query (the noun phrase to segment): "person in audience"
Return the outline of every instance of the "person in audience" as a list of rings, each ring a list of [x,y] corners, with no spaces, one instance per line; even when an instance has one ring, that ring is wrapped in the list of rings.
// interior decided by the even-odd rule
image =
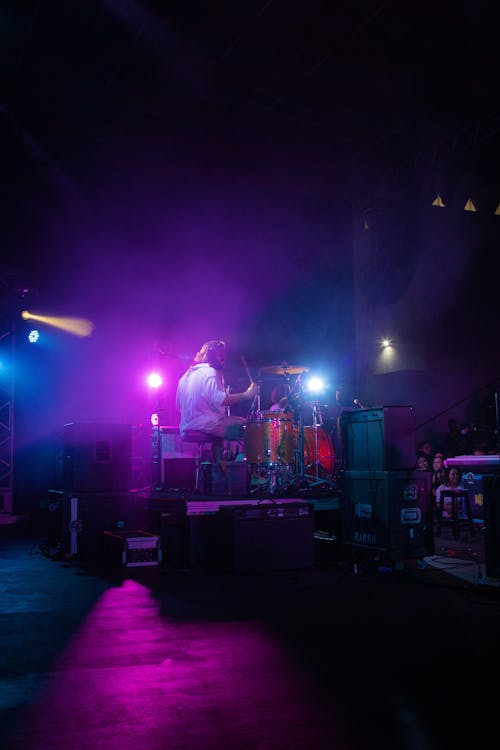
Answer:
[[[431,485],[432,497],[432,502],[434,509],[437,509],[436,494],[437,488],[443,484],[444,484],[446,476],[446,470],[444,464],[444,457],[442,453],[436,452],[434,455],[432,465],[432,481]]]
[[[430,471],[430,465],[428,460],[426,456],[421,455],[417,457],[416,469],[419,471]]]
[[[417,458],[424,457],[427,461],[428,465],[428,469],[430,469],[431,462],[432,458],[432,446],[428,440],[423,440],[418,444],[417,449]]]
[[[456,467],[452,467],[445,470],[444,482],[436,488],[436,507],[439,513],[441,499],[441,493],[451,490],[457,490],[461,489],[462,472]],[[445,518],[451,516],[451,506],[444,504],[442,513],[442,517]]]

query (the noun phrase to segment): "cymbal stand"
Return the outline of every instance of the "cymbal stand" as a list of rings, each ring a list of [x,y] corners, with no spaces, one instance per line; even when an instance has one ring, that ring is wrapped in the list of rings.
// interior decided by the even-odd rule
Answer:
[[[314,447],[314,454],[315,460],[314,462],[315,474],[313,475],[305,473],[304,478],[308,480],[312,480],[312,484],[309,486],[328,485],[334,488],[335,484],[330,478],[320,477],[319,471],[320,467],[318,443],[318,427],[323,425],[323,420],[320,408],[317,401],[312,404],[312,406]]]

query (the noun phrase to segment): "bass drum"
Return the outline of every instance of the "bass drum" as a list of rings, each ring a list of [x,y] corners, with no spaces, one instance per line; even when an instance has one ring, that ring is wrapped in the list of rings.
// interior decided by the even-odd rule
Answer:
[[[248,463],[269,465],[273,464],[284,465],[293,464],[296,442],[296,432],[291,419],[269,418],[259,419],[247,421],[244,428],[245,434],[245,452]]]
[[[310,426],[303,427],[304,435],[303,443],[304,447],[304,466],[308,467],[316,464],[316,460],[320,464],[329,476],[334,476],[334,449],[332,440],[330,434],[321,426],[317,426],[317,458],[315,447],[314,427]]]

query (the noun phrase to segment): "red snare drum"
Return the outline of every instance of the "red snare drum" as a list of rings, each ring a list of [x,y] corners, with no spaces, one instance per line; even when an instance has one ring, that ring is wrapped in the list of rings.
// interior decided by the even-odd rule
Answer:
[[[247,421],[244,428],[245,432],[245,450],[247,462],[257,464],[277,464],[282,465],[294,463],[294,454],[296,442],[296,432],[291,419],[283,419],[276,417],[271,417],[268,411],[268,418],[252,420]]]
[[[330,476],[334,476],[334,449],[331,437],[322,426],[317,426],[317,458],[316,456],[314,432],[314,427],[308,426],[303,428],[304,432],[304,466],[315,465],[317,461],[325,470]]]

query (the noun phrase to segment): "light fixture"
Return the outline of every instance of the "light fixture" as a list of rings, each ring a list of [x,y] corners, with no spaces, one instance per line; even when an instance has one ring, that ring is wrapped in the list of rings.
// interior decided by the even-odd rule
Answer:
[[[315,393],[320,394],[325,388],[325,384],[324,380],[320,377],[316,376],[312,376],[306,381],[305,386],[306,390],[311,393]]]
[[[445,207],[445,205],[439,193],[438,193],[432,203],[433,206],[440,207]]]
[[[163,381],[161,375],[157,372],[153,372],[149,374],[147,378],[147,382],[150,388],[155,389],[159,388],[162,385]]]
[[[41,322],[81,337],[90,336],[94,328],[94,324],[89,320],[82,318],[54,316],[48,316],[36,314],[28,310],[23,310],[20,317],[24,320],[32,319]]]
[[[469,198],[466,202],[464,206],[464,211],[473,212],[477,212],[477,209],[475,205],[471,199]]]
[[[28,337],[28,339],[30,343],[35,343],[39,340],[40,334],[39,336],[39,331],[35,329],[33,329],[29,332]]]
[[[497,207],[494,213],[496,215],[500,215],[500,202],[497,206]]]

